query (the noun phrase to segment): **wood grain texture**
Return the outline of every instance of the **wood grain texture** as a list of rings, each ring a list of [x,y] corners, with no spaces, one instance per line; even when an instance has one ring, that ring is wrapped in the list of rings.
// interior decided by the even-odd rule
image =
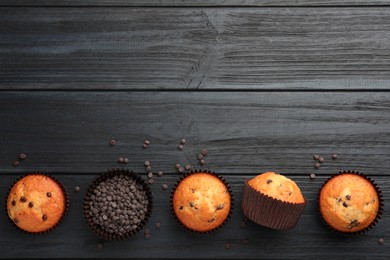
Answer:
[[[276,92],[262,93],[252,92],[215,92],[209,93],[193,92],[0,92],[0,169],[4,174],[31,171],[44,171],[68,173],[77,175],[93,173],[120,166],[117,162],[117,157],[126,157],[130,160],[127,166],[139,172],[144,171],[143,162],[148,159],[154,166],[153,171],[173,172],[176,163],[197,165],[196,154],[205,147],[210,151],[205,166],[216,172],[235,174],[254,174],[268,170],[272,170],[286,174],[307,175],[313,172],[317,174],[329,174],[344,170],[356,170],[371,175],[389,175],[390,162],[388,157],[390,149],[390,93],[350,92],[346,93]],[[312,154],[320,154],[326,161],[319,170],[314,171]],[[12,163],[22,151],[30,157],[17,168]],[[184,137],[188,140],[183,151],[178,150],[179,140]],[[140,147],[146,139],[153,142],[147,150]],[[110,139],[118,139],[118,144],[112,148],[109,144]],[[339,153],[339,160],[331,161],[331,153]]]
[[[389,89],[390,83],[390,8],[384,8],[165,8],[0,8],[0,89],[193,89],[286,89],[290,90],[313,89]]]
[[[246,6],[246,7],[279,6],[359,6],[363,5],[372,6],[388,6],[390,3],[388,0],[376,0],[372,1],[364,0],[330,0],[326,1],[322,0],[248,0],[199,0],[195,1],[187,0],[83,0],[61,0],[57,1],[43,0],[30,1],[26,0],[4,0],[0,2],[0,6],[127,6],[131,6],[138,7],[142,6],[165,7],[177,6],[178,7],[217,7],[234,6],[241,7]]]
[[[354,259],[358,256],[363,255],[371,259],[385,259],[390,253],[390,247],[386,245],[390,239],[389,216],[388,208],[385,203],[385,210],[381,220],[374,228],[361,237],[344,237],[329,231],[321,221],[317,213],[317,206],[316,199],[319,189],[328,176],[323,176],[311,181],[307,176],[291,176],[301,188],[303,194],[308,200],[308,204],[296,227],[288,232],[273,231],[250,222],[243,228],[240,223],[244,218],[240,208],[244,179],[253,177],[253,175],[231,175],[223,176],[233,189],[234,203],[233,214],[225,226],[216,232],[204,235],[195,235],[182,228],[175,220],[170,210],[169,201],[170,191],[180,176],[175,174],[167,174],[160,178],[156,178],[156,182],[152,186],[154,197],[154,209],[150,219],[145,228],[150,228],[152,234],[149,240],[145,239],[143,230],[134,237],[126,241],[103,242],[103,250],[98,250],[97,245],[100,241],[88,227],[82,215],[82,202],[84,194],[91,182],[100,172],[89,175],[52,174],[61,181],[70,194],[70,208],[68,214],[57,228],[49,234],[38,236],[28,235],[16,229],[9,221],[5,209],[0,216],[1,229],[0,236],[0,245],[2,249],[2,257],[45,257],[54,258],[64,256],[71,258],[77,257],[164,258],[226,258],[297,259],[311,259],[315,258],[324,259]],[[18,176],[1,173],[0,192],[1,198],[6,198],[9,189]],[[383,190],[390,190],[389,177],[374,176],[375,180]],[[171,188],[164,192],[160,186],[165,183]],[[75,185],[80,186],[82,190],[78,193],[73,191]],[[387,202],[390,198],[389,193],[385,192],[383,197]],[[162,226],[159,230],[155,228],[155,222],[160,222]],[[381,245],[377,242],[379,238],[384,238],[385,244]],[[225,249],[226,242],[231,245],[231,249]],[[249,244],[243,244],[243,239],[249,239]]]

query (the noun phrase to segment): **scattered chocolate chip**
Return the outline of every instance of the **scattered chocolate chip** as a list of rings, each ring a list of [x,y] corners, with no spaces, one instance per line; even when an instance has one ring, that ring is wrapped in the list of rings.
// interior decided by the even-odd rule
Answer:
[[[384,244],[384,238],[380,238],[378,241],[379,244]]]
[[[230,249],[231,248],[231,244],[230,243],[226,243],[225,246],[226,249]]]
[[[145,168],[147,172],[150,172],[152,170],[151,166],[148,166]]]
[[[338,156],[337,154],[332,154],[332,159],[335,160],[339,157]]]
[[[202,155],[205,156],[208,154],[208,150],[207,149],[203,149],[201,152]]]
[[[340,199],[339,197],[337,201],[340,203],[342,201],[341,197]]]
[[[189,164],[185,166],[185,169],[188,170],[192,169],[192,165],[189,165]]]
[[[47,192],[46,195],[47,197],[51,197],[52,196],[51,192]]]
[[[346,195],[346,199],[349,200],[351,199],[351,196],[350,195]]]
[[[161,226],[161,223],[159,222],[158,221],[155,225],[158,230]]]
[[[145,149],[149,147],[148,146],[147,144],[143,144],[143,146],[141,146]]]
[[[145,239],[149,239],[151,236],[152,235],[148,233],[144,235]]]
[[[145,139],[144,144],[149,145],[150,145],[151,142],[148,140],[146,140]]]
[[[349,226],[347,227],[350,229],[354,227],[356,227],[360,225],[360,224],[356,219],[352,221],[351,221]]]
[[[269,184],[273,182],[271,179],[268,179],[266,183]]]
[[[157,174],[160,178],[161,177],[163,176],[163,172],[162,171],[158,171]]]
[[[25,202],[28,200],[23,196],[20,198],[20,202],[24,203]]]
[[[17,160],[13,162],[14,167],[15,166],[19,166],[20,164],[21,163]]]
[[[211,223],[215,221],[215,218],[212,218],[208,220],[208,223]]]
[[[102,243],[98,243],[97,246],[97,247],[100,251],[103,247],[103,244]]]
[[[343,206],[346,207],[348,207],[348,204],[345,202],[343,202]]]
[[[179,150],[183,150],[184,148],[184,147],[181,143],[178,147]]]
[[[152,231],[148,228],[147,227],[144,231],[145,234],[150,234],[151,232]]]
[[[43,221],[46,221],[47,219],[47,215],[43,215],[42,218]]]
[[[199,161],[200,166],[201,165],[204,165],[205,164],[205,160],[203,159]]]
[[[185,172],[184,171],[184,168],[183,167],[179,167],[178,171],[181,173]]]
[[[15,224],[18,224],[19,222],[20,221],[16,218],[13,219],[15,220],[13,220]]]
[[[189,203],[190,207],[194,207],[194,203],[192,202]]]
[[[326,160],[322,157],[320,157],[318,161],[321,163],[322,163]]]
[[[175,167],[177,169],[178,169],[182,166],[180,164],[176,164]]]
[[[180,142],[183,146],[186,142],[186,139],[182,138],[180,141]]]
[[[315,179],[316,177],[317,176],[313,173],[310,174],[310,179]]]
[[[21,153],[19,156],[19,157],[21,160],[25,160],[27,157],[28,156],[24,153]]]
[[[198,154],[197,156],[198,160],[200,160],[204,158],[205,157],[201,154]]]
[[[313,155],[313,159],[317,161],[321,158],[320,157],[319,155]]]
[[[124,158],[120,157],[118,159],[118,163],[123,163],[124,162]]]
[[[124,164],[128,164],[129,163],[129,159],[128,158],[124,158],[123,161]]]
[[[115,146],[117,143],[118,142],[114,139],[112,139],[111,141],[110,139],[110,144],[111,146]]]
[[[29,202],[28,206],[31,208],[35,205],[34,204],[33,202]]]
[[[149,161],[145,161],[144,164],[146,166],[150,166],[150,162]]]
[[[183,210],[183,206],[181,206],[180,205],[179,210]]]
[[[147,178],[152,178],[153,177],[153,173],[151,172],[149,172],[147,176],[149,177]]]
[[[218,205],[216,209],[219,210],[223,209],[224,207],[224,203],[223,205],[222,203]]]
[[[163,190],[167,190],[168,189],[168,185],[166,184],[162,184],[162,188]]]
[[[14,200],[13,199],[11,203],[13,207],[14,206],[16,205],[16,201]]]
[[[149,184],[153,184],[154,182],[154,181],[151,177],[148,181]]]
[[[80,191],[80,187],[79,186],[75,186],[74,189],[75,192],[79,192]]]
[[[315,169],[319,169],[320,167],[320,163],[315,163],[314,166]]]

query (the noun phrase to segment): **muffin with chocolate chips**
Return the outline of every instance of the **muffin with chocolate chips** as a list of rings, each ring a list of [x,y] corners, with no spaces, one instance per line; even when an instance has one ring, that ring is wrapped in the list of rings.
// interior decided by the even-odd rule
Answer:
[[[297,223],[304,209],[306,202],[300,190],[300,189],[294,181],[280,174],[272,172],[266,172],[246,181],[245,181],[242,204],[242,209],[245,216],[252,221],[258,224],[271,228],[281,230],[287,230],[293,228]]]
[[[320,191],[319,196],[319,209],[322,217],[329,227],[337,231],[344,233],[362,233],[375,225],[381,213],[383,207],[381,193],[372,180],[362,174],[354,172],[343,172],[333,176],[326,181]]]
[[[89,188],[84,199],[84,215],[89,225],[99,237],[109,240],[119,240],[127,238],[136,234],[146,223],[151,213],[152,207],[152,195],[148,185],[137,175],[131,171],[120,169],[116,169],[107,172],[95,179]]]
[[[177,219],[185,228],[198,233],[202,233],[215,230],[225,223],[230,214],[232,206],[232,198],[228,186],[220,177],[213,173],[206,171],[195,171],[183,176],[174,189],[171,199],[171,204],[173,212]]]
[[[59,223],[65,214],[68,207],[68,200],[66,192],[60,183],[51,177],[43,174],[29,174],[18,180],[13,186],[8,194],[7,203],[7,211],[10,218],[17,227],[29,233],[43,233],[51,230]]]

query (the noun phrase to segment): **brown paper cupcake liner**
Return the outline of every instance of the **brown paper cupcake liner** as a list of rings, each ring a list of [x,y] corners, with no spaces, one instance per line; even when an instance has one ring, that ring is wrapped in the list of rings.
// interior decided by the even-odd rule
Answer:
[[[28,173],[22,176],[15,180],[13,184],[10,187],[8,191],[7,196],[5,200],[5,205],[7,216],[7,217],[14,227],[19,230],[30,235],[39,235],[48,233],[54,230],[63,220],[69,209],[70,203],[69,195],[68,194],[62,183],[52,176],[48,174],[39,172],[34,172],[32,173]],[[10,192],[13,186],[20,180],[25,177],[31,175],[41,175],[46,176],[52,179],[59,184],[60,187],[64,194],[65,198],[65,209],[63,214],[59,221],[52,227],[51,228],[41,232],[30,232],[20,228],[17,224],[15,224],[13,220],[8,216],[8,205],[7,207],[8,197]]]
[[[343,171],[338,173],[331,176],[324,182],[319,191],[317,199],[318,209],[318,214],[324,226],[330,231],[340,235],[347,236],[359,236],[363,235],[368,231],[372,229],[379,221],[381,218],[382,213],[383,215],[384,205],[384,201],[381,190],[380,189],[377,185],[371,178],[364,174],[360,172],[356,171],[351,171],[347,170],[349,171]],[[319,207],[320,195],[322,189],[329,180],[337,176],[341,175],[344,174],[355,174],[365,178],[366,179],[371,183],[377,192],[379,201],[379,205],[378,212],[376,217],[370,225],[364,229],[358,231],[352,232],[345,232],[337,230],[331,227],[326,221],[323,217]]]
[[[244,185],[244,189],[242,203],[242,210],[245,216],[252,221],[260,225],[277,230],[288,230],[294,228],[298,221],[307,203],[307,202],[296,204],[282,201],[266,195],[256,190],[249,185],[247,179]]]
[[[192,232],[194,234],[199,235],[213,233],[225,226],[228,221],[231,217],[232,211],[233,211],[234,201],[233,194],[231,189],[229,185],[224,178],[214,172],[212,172],[208,170],[201,170],[197,169],[181,175],[179,179],[174,186],[171,192],[170,201],[170,203],[171,211],[177,222],[182,227],[188,231]],[[173,196],[176,189],[182,180],[191,175],[198,173],[207,173],[215,176],[223,182],[227,188],[229,192],[230,196],[230,208],[229,213],[225,220],[222,223],[222,224],[215,228],[211,230],[205,231],[199,231],[191,229],[184,225],[176,215],[174,210],[173,203]]]
[[[84,201],[83,206],[84,217],[87,223],[98,237],[107,240],[124,240],[134,236],[145,226],[149,219],[152,211],[153,205],[153,198],[152,193],[148,184],[138,175],[132,171],[125,169],[113,169],[107,171],[94,179],[92,183],[89,187],[84,197]],[[125,175],[136,181],[136,183],[142,185],[147,197],[148,201],[148,205],[147,210],[145,217],[137,226],[137,228],[128,232],[123,235],[109,233],[102,229],[96,224],[93,221],[93,217],[88,214],[89,202],[91,201],[89,197],[93,194],[93,190],[102,182],[117,175]]]

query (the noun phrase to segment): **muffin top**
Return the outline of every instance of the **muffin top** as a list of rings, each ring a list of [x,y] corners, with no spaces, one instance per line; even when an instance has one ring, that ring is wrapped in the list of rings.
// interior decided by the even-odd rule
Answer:
[[[189,175],[182,180],[175,189],[172,200],[174,212],[177,217],[183,225],[192,230],[200,232],[206,232],[214,229],[220,226],[225,221],[229,214],[231,206],[231,197],[228,189],[224,182],[214,175],[209,173],[202,172]]]
[[[32,174],[24,177],[15,183],[8,195],[7,204],[8,214],[12,221],[20,228],[28,232],[34,233],[46,231],[54,227],[60,220],[65,213],[66,205],[66,200],[64,192],[61,186],[54,180],[48,176],[37,174]]]
[[[379,200],[377,192],[372,183],[361,175],[347,173],[335,176],[325,183],[320,192],[319,203],[321,213],[325,221],[333,228],[342,232],[354,232],[362,230],[369,226],[376,218],[379,208]]]
[[[278,199],[285,202],[294,203],[304,203],[305,201],[303,197],[299,188],[294,181],[282,175],[272,172],[265,172],[248,181],[248,184],[254,189],[264,194],[273,198]]]

